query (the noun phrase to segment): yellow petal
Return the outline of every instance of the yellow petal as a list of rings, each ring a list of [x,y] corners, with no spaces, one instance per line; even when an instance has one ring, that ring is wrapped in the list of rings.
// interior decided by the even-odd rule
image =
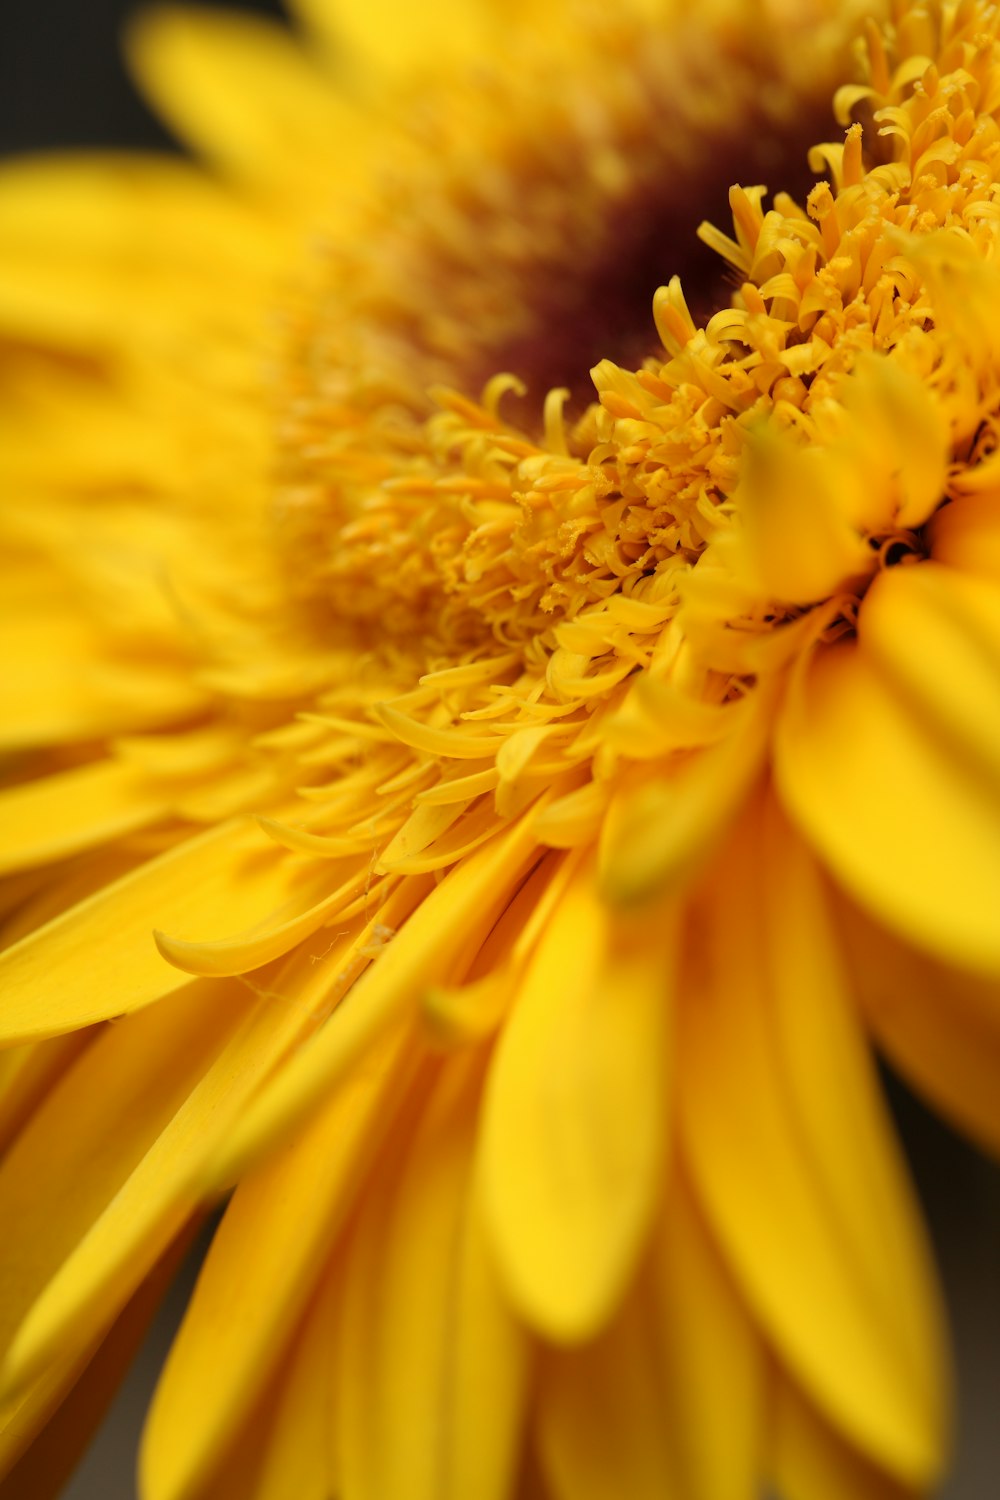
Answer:
[[[166,1006],[154,1007],[103,1031],[40,1104],[0,1166],[0,1222],[18,1225],[18,1233],[0,1239],[0,1347],[8,1349],[13,1332],[47,1284],[124,1188],[223,1046],[227,1035],[238,1025],[247,1003],[239,993],[214,993],[191,983]],[[69,1341],[59,1353],[79,1357],[102,1328],[98,1323],[71,1349]],[[132,1291],[128,1286],[117,1299],[116,1310]],[[117,1246],[111,1264],[128,1252]],[[133,1286],[141,1279],[144,1267],[136,1272]]]
[[[944,489],[951,442],[939,399],[915,373],[890,358],[862,357],[842,389],[848,421],[842,443],[851,457],[856,478],[855,517],[873,531],[893,523],[903,528],[919,528],[938,506]]]
[[[600,851],[601,885],[611,903],[624,908],[634,907],[689,880],[696,869],[708,857],[760,771],[770,718],[770,701],[759,691],[726,711],[731,715],[729,733],[707,748],[690,753],[672,767],[623,788],[614,798],[603,826]]]
[[[415,1050],[410,1036],[396,1034],[317,1116],[291,1146],[239,1187],[214,1238],[193,1297],[159,1383],[144,1436],[141,1460],[144,1497],[160,1500],[187,1495],[209,1474],[242,1423],[250,1420],[254,1404],[277,1365],[349,1211],[361,1181],[406,1092]]]
[[[520,1432],[526,1394],[527,1340],[504,1303],[491,1263],[472,1186],[472,1166],[483,1059],[473,1053],[450,1061],[435,1079],[427,1108],[379,1169],[352,1247],[346,1285],[338,1411],[344,1491],[362,1500],[405,1494],[409,1500],[505,1500],[520,1460]]]
[[[668,1194],[649,1261],[621,1312],[597,1340],[581,1349],[550,1353],[543,1363],[539,1395],[539,1439],[547,1476],[557,1500],[657,1500],[676,1495],[688,1500],[744,1500],[756,1491],[764,1417],[764,1349],[735,1294],[687,1191],[678,1179]]]
[[[772,599],[799,604],[813,603],[828,597],[853,577],[871,570],[872,555],[852,511],[851,500],[859,482],[850,469],[826,450],[796,446],[790,439],[762,430],[748,447],[741,483],[734,498],[741,529],[732,536],[732,554],[740,577]]]
[[[362,7],[349,0],[292,0],[292,9],[328,45],[335,59],[351,71],[356,58],[389,77],[422,72],[446,57],[481,54],[488,38],[489,7],[484,0],[439,0],[432,6],[416,9],[401,0],[376,0]]]
[[[780,796],[800,828],[853,897],[902,937],[961,967],[1000,973],[1000,803],[926,721],[893,695],[871,656],[855,641],[820,649],[798,670],[777,726],[774,767]]]
[[[0,850],[0,874],[51,862],[108,841],[158,820],[167,813],[167,799],[156,795],[147,778],[117,761],[105,760],[0,791],[0,825],[3,829],[3,844]]]
[[[217,333],[248,327],[247,307],[255,305],[271,284],[282,236],[260,216],[254,215],[190,165],[168,157],[115,156],[109,153],[54,157],[9,164],[0,169],[0,323],[7,331],[62,347],[124,348],[133,357],[140,342],[178,347],[178,322],[194,317]]]
[[[164,924],[192,938],[216,936],[235,925],[266,921],[276,909],[314,901],[322,871],[279,853],[254,824],[241,820],[190,839],[80,903],[0,955],[0,982],[4,986],[5,1006],[0,1035],[7,1043],[55,1034],[135,1010],[184,985],[187,977],[162,957],[153,942],[153,929]]]
[[[163,727],[197,713],[205,704],[205,694],[175,662],[152,655],[141,663],[111,660],[92,623],[78,612],[61,606],[36,617],[23,613],[0,623],[0,659],[4,664],[4,713],[0,725],[0,750],[9,751],[42,745],[78,742],[149,728]]]
[[[752,817],[727,853],[694,960],[693,991],[683,1009],[679,1079],[681,1130],[700,1198],[742,1290],[782,1355],[811,1395],[852,1439],[901,1476],[922,1487],[937,1476],[943,1448],[937,1310],[920,1233],[875,1097],[859,1025],[853,1020],[818,887],[801,861],[775,872],[772,855],[762,857],[758,819]],[[792,900],[800,928],[786,918],[781,903]],[[894,1252],[902,1252],[896,1288]]]
[[[933,559],[968,574],[978,575],[1000,583],[1000,471],[1000,459],[994,458],[993,486],[988,492],[962,495],[940,509],[929,524],[928,535]]]
[[[243,1119],[216,1160],[213,1176],[224,1183],[241,1174],[245,1162],[293,1128],[330,1090],[336,1087],[384,1030],[411,1010],[416,1013],[424,990],[449,978],[449,966],[464,952],[475,952],[537,855],[530,821],[523,819],[503,835],[496,838],[461,863],[434,887],[428,877],[405,880],[398,894],[398,917],[382,919],[398,931],[351,993],[349,1005],[342,1007],[313,1043],[291,1060]]]
[[[666,1132],[672,1006],[674,933],[670,916],[632,922],[613,916],[598,894],[591,870],[575,877],[538,942],[501,1037],[489,1084],[483,1139],[484,1204],[504,1280],[518,1311],[549,1338],[567,1342],[589,1338],[606,1321],[625,1292],[658,1203]]]
[[[899,1484],[853,1449],[822,1418],[787,1378],[780,1378],[777,1385],[769,1462],[769,1470],[784,1500],[864,1500],[916,1500],[916,1492]]]
[[[555,1500],[659,1500],[678,1493],[673,1448],[676,1420],[657,1361],[656,1341],[645,1306],[633,1295],[600,1338],[582,1348],[551,1354],[544,1364],[537,1398],[539,1442],[544,1470]]]
[[[322,926],[329,925],[364,893],[371,879],[367,867],[353,871],[343,880],[343,866],[333,865],[312,870],[312,879],[266,918],[239,935],[200,942],[176,938],[158,931],[154,935],[158,950],[171,964],[192,974],[217,977],[247,973],[287,953]],[[316,900],[316,895],[331,886],[335,889]]]
[[[64,1225],[58,1230],[61,1264],[41,1266],[32,1258],[33,1287],[54,1270],[24,1320],[7,1352],[3,1375],[11,1388],[24,1385],[59,1349],[80,1348],[100,1330],[193,1209],[209,1158],[228,1137],[262,1083],[322,1019],[322,1006],[345,954],[334,947],[329,971],[305,952],[287,963],[281,975],[264,975],[259,997],[247,1008],[246,986],[202,981],[192,988],[205,1031],[227,1020],[227,1005],[237,1005],[243,1024],[223,1029],[223,1045],[205,1055],[192,1046],[181,1053],[188,1072],[168,1114],[133,1132],[128,1121],[118,1132],[128,1143],[106,1153],[120,1179],[122,1151],[138,1151],[125,1181],[116,1180],[114,1196],[105,1203],[107,1183],[101,1178],[95,1188],[84,1166],[77,1173],[88,1194],[86,1216],[80,1215],[73,1230]],[[64,1136],[66,1118],[75,1120],[73,1109],[53,1106],[45,1111],[43,1131],[58,1128]],[[48,1190],[55,1168],[47,1161],[35,1177]],[[32,1257],[32,1243],[19,1238],[15,1254]],[[148,1014],[172,1013],[180,1001],[176,998]],[[67,1161],[76,1157],[63,1148],[58,1171],[68,1171]],[[109,1030],[113,1033],[147,1019],[144,1014]],[[279,986],[275,992],[267,988],[268,978]]]
[[[868,592],[858,622],[858,637],[893,690],[933,737],[952,753],[970,777],[982,779],[1000,801],[1000,587],[931,562],[921,566],[897,567],[883,572]]]
[[[7,1050],[0,1055],[0,1156],[5,1151],[35,1107],[94,1037],[94,1030],[85,1030]]]
[[[327,201],[330,173],[341,179],[352,174],[352,156],[363,143],[363,119],[330,87],[286,29],[262,17],[163,4],[145,12],[132,27],[127,41],[130,61],[140,81],[167,118],[190,143],[254,186],[285,199],[303,193]]]
[[[676,1171],[656,1231],[647,1272],[660,1352],[674,1418],[674,1463],[677,1479],[675,1492],[689,1500],[741,1500],[755,1492],[763,1426],[766,1422],[767,1362],[763,1342],[734,1286],[681,1170]],[[718,1434],[724,1427],[726,1442],[718,1442]]]
[[[1000,979],[990,979],[946,967],[901,943],[844,902],[841,919],[859,993],[876,1036],[898,1069],[961,1129],[1000,1158]]]
[[[180,280],[203,277],[212,267],[223,267],[228,279],[252,272],[265,277],[276,269],[279,240],[266,219],[238,201],[190,163],[172,156],[88,152],[9,161],[0,168],[0,240],[4,247],[66,261],[87,259],[129,273],[153,266],[161,273],[174,272]]]
[[[252,1500],[326,1500],[340,1491],[339,1463],[332,1431],[336,1385],[335,1370],[341,1312],[343,1267],[339,1259],[332,1261],[316,1296],[305,1313],[297,1340],[269,1404],[267,1435]]]
[[[181,1235],[130,1299],[104,1340],[81,1361],[59,1361],[14,1412],[9,1409],[0,1412],[0,1500],[56,1500],[92,1437],[129,1368],[161,1300],[190,1245],[191,1231]]]
[[[845,961],[829,895],[816,864],[775,805],[769,803],[757,854],[772,1002],[772,1023],[783,1075],[800,1134],[812,1154],[815,1174],[822,1179],[845,1240],[870,1288],[888,1336],[897,1342],[907,1369],[914,1402],[923,1411],[926,1431],[943,1447],[947,1418],[947,1373],[949,1361],[936,1277],[919,1207],[881,1090],[854,1001],[852,973]]]

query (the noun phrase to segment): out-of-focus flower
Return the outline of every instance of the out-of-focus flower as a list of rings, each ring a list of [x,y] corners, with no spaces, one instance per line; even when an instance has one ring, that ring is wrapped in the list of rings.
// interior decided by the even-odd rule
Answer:
[[[4,953],[0,1293],[6,1493],[41,1497],[117,1376],[173,1243],[211,1195],[237,1183],[165,1372],[144,1444],[143,1495],[365,1500],[740,1500],[771,1484],[788,1500],[923,1495],[946,1458],[948,1374],[934,1275],[870,1059],[869,1034],[977,1140],[1000,1146],[1000,219],[1000,55],[991,5],[898,2],[888,22],[763,3],[506,6],[299,3],[317,52],[261,22],[168,9],[148,16],[131,38],[139,75],[222,177],[167,160],[93,159],[10,165],[0,183],[2,564]],[[734,230],[695,229],[727,194]]]

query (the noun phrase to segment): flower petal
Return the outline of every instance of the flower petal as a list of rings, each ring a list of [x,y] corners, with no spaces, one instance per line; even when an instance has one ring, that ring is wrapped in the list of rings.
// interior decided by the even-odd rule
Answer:
[[[344,1491],[362,1500],[405,1494],[409,1500],[504,1500],[518,1465],[527,1369],[527,1340],[505,1304],[491,1263],[473,1186],[472,1164],[483,1067],[482,1055],[467,1054],[446,1064],[433,1083],[429,1103],[408,1140],[397,1138],[395,1160],[382,1165],[359,1226],[347,1273],[339,1409]]]
[[[210,1066],[250,1005],[240,991],[210,992],[204,984],[189,984],[165,1006],[153,1007],[102,1032],[40,1104],[0,1166],[0,1220],[18,1226],[18,1233],[0,1240],[0,1347],[7,1349],[15,1329],[58,1270],[72,1259],[83,1239],[117,1197],[134,1204],[134,1195],[122,1191],[165,1131],[206,1068]],[[68,1339],[58,1354],[79,1356],[101,1329],[98,1321],[75,1346]],[[109,1264],[129,1259],[127,1245],[116,1247]],[[123,1289],[111,1314],[130,1294]],[[136,1270],[135,1285],[144,1268]]]
[[[538,854],[529,820],[522,819],[504,834],[488,842],[432,887],[429,877],[408,880],[399,888],[397,915],[381,919],[398,930],[371,969],[353,989],[349,1002],[308,1048],[303,1049],[267,1087],[230,1136],[213,1167],[213,1181],[234,1181],[253,1157],[285,1135],[343,1079],[371,1044],[411,1008],[415,1012],[426,989],[449,980],[451,967],[463,951],[475,952]]]
[[[7,1043],[51,1035],[133,1011],[185,985],[188,977],[161,956],[153,941],[153,927],[162,923],[189,935],[192,928],[210,937],[239,925],[265,922],[275,912],[313,904],[326,877],[320,861],[308,864],[278,853],[265,835],[247,820],[237,820],[190,839],[101,890],[0,954],[0,977],[5,989],[5,1009],[0,1028],[0,1038]]]
[[[268,1428],[253,1491],[253,1500],[328,1500],[340,1490],[339,1467],[331,1434],[336,1395],[336,1353],[339,1343],[339,1320],[342,1314],[342,1266],[339,1259],[334,1259],[303,1319],[294,1348],[282,1372],[268,1408]]]
[[[878,927],[860,911],[844,902],[841,909],[841,923],[856,985],[875,1035],[895,1065],[963,1130],[1000,1158],[1000,981],[947,968],[902,943]]]
[[[148,728],[161,728],[197,713],[205,706],[206,696],[177,661],[151,653],[144,661],[114,660],[90,620],[80,612],[59,604],[40,613],[21,611],[9,620],[0,621],[0,658],[4,663],[4,713],[0,728],[0,751],[22,750],[36,746],[80,742]]]
[[[986,491],[963,494],[937,512],[928,525],[932,559],[968,574],[981,576],[1000,583],[1000,497],[1000,461],[995,456],[991,463],[993,487]],[[974,478],[977,472],[973,469],[967,478]]]
[[[361,1180],[404,1096],[412,1069],[412,1037],[396,1034],[317,1116],[289,1148],[240,1185],[213,1240],[190,1305],[161,1377],[144,1436],[142,1454],[143,1494],[153,1500],[190,1494],[210,1471],[251,1411],[319,1278],[321,1267],[350,1209]]]
[[[914,1500],[913,1490],[899,1484],[853,1449],[828,1425],[787,1378],[778,1380],[772,1428],[771,1474],[781,1493],[788,1500],[889,1500]]]
[[[508,1290],[520,1312],[550,1339],[574,1342],[594,1335],[622,1296],[650,1226],[660,1192],[669,1076],[674,935],[671,921],[614,917],[601,899],[589,869],[575,878],[542,933],[501,1038],[489,1085],[484,1126],[484,1199],[490,1230]]]
[[[131,1364],[161,1300],[190,1245],[191,1231],[179,1237],[135,1292],[102,1342],[82,1361],[58,1361],[13,1413],[8,1406],[0,1415],[0,1500],[56,1500],[94,1433]]]
[[[483,0],[437,0],[434,5],[415,9],[404,0],[374,0],[362,6],[347,0],[292,0],[292,9],[328,45],[335,59],[350,66],[357,60],[367,62],[387,77],[411,72],[417,74],[443,55],[465,54],[482,56],[488,35],[487,28],[491,7]]]
[[[539,1395],[539,1438],[548,1478],[558,1500],[659,1500],[665,1496],[683,1496],[685,1500],[743,1500],[756,1491],[764,1414],[764,1358],[760,1341],[721,1264],[685,1185],[678,1176],[667,1196],[650,1261],[612,1326],[585,1348],[554,1352],[544,1362]]]
[[[157,821],[165,815],[169,807],[164,794],[157,795],[148,779],[131,767],[112,760],[104,760],[0,791],[0,824],[5,834],[0,856],[0,874],[45,864],[100,844]]]
[[[780,796],[797,824],[853,897],[904,938],[959,966],[1000,973],[1000,921],[996,920],[1000,884],[1000,801],[943,741],[928,722],[891,693],[870,652],[848,640],[816,651],[794,677],[775,734],[775,773]]]
[[[136,75],[166,117],[196,149],[201,149],[252,186],[286,200],[307,191],[313,201],[327,202],[330,172],[349,177],[363,133],[361,116],[336,94],[286,29],[264,18],[176,5],[162,5],[143,12],[128,34],[128,54]]]
[[[693,1167],[697,1190],[741,1287],[783,1356],[817,1402],[852,1439],[909,1482],[924,1486],[937,1474],[943,1450],[942,1354],[937,1302],[920,1228],[875,1086],[816,874],[788,839],[764,855],[763,890],[757,817],[740,830],[708,907],[695,961],[697,990],[684,1007],[679,1079],[681,1132]]]
[[[967,775],[990,785],[1000,801],[1000,587],[930,562],[922,566],[898,567],[885,571],[870,588],[858,621],[858,639],[900,699],[965,767]]]

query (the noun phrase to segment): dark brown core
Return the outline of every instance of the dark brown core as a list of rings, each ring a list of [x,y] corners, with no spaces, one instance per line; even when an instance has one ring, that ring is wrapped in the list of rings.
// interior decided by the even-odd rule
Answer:
[[[806,37],[756,35],[729,17],[693,17],[658,25],[587,11],[588,31],[567,41],[562,71],[553,75],[552,39],[486,75],[415,96],[404,121],[407,145],[397,164],[389,163],[353,234],[336,237],[296,332],[292,354],[295,402],[367,409],[399,404],[420,417],[428,410],[427,388],[442,383],[474,395],[498,371],[514,372],[528,385],[536,410],[551,387],[568,386],[577,406],[593,397],[588,371],[602,357],[633,368],[657,348],[650,307],[655,289],[678,273],[696,322],[729,303],[732,282],[719,259],[696,239],[701,220],[729,226],[728,192],[734,182],[805,194],[812,181],[805,162],[809,146],[833,132],[829,89],[840,55],[818,58]]]

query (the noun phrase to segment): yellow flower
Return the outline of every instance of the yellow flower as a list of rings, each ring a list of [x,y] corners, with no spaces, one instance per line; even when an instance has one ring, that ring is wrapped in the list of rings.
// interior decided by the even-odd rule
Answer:
[[[139,76],[221,177],[170,160],[101,158],[8,165],[0,181],[0,432],[4,792],[0,1222],[0,1455],[11,1494],[54,1494],[203,1205],[237,1183],[163,1377],[143,1446],[145,1500],[506,1500],[741,1500],[771,1484],[788,1500],[884,1500],[927,1493],[947,1458],[948,1368],[933,1270],[871,1061],[869,1037],[980,1143],[1000,1148],[1000,213],[1000,44],[989,4],[895,0],[890,23],[772,0],[524,6],[437,0],[429,16],[391,0],[297,0],[314,50],[262,22],[167,8],[140,22],[130,41]]]

